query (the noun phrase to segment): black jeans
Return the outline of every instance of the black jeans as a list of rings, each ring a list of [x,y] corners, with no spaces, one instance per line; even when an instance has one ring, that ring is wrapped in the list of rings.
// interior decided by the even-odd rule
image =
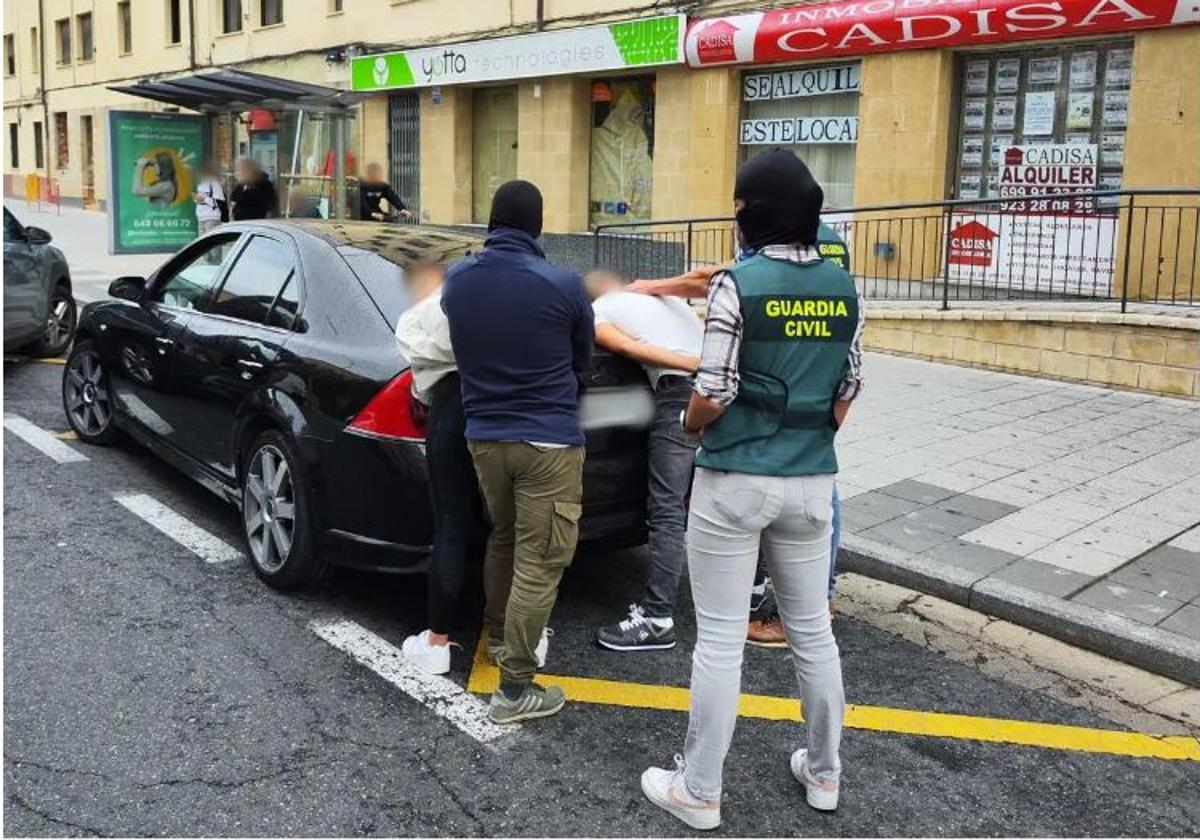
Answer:
[[[426,453],[434,521],[434,544],[428,577],[430,629],[435,633],[447,634],[458,624],[461,598],[476,531],[482,520],[482,509],[478,485],[473,463],[465,438],[465,415],[463,410],[460,378],[455,372],[439,380],[432,389],[429,416],[426,428]]]
[[[691,379],[683,376],[662,376],[657,385],[655,395],[656,408],[648,443],[648,484],[649,570],[644,608],[648,616],[665,618],[672,615],[680,578],[686,559],[687,496],[690,489],[698,438],[684,431],[679,422],[681,412],[686,408],[692,389]]]

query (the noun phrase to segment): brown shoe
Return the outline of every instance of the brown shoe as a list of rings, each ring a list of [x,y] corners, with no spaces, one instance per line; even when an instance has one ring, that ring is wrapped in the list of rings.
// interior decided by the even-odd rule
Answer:
[[[787,648],[787,640],[781,618],[777,615],[768,618],[749,621],[747,636],[747,643],[756,646],[774,648]]]

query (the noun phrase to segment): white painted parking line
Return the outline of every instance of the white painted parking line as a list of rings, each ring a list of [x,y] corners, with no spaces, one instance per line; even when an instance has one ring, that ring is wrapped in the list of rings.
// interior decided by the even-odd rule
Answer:
[[[4,427],[41,452],[60,464],[89,461],[88,457],[80,453],[57,438],[54,434],[39,427],[24,418],[14,415],[5,415],[4,420]]]
[[[487,705],[450,679],[426,673],[406,659],[400,649],[353,621],[342,619],[317,619],[309,623],[309,629],[328,643],[342,651],[475,739],[485,743],[512,733],[516,726],[496,726],[487,719]]]
[[[144,494],[130,493],[113,495],[115,500],[133,513],[207,562],[214,564],[242,559],[241,552],[150,496]]]

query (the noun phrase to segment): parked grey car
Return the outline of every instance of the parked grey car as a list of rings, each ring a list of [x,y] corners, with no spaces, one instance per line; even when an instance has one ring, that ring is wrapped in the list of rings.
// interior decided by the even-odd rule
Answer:
[[[38,227],[24,227],[5,206],[4,211],[4,352],[20,349],[39,358],[62,355],[71,345],[77,322],[77,309],[72,293],[70,276],[66,259],[60,250],[50,245],[51,235]]]

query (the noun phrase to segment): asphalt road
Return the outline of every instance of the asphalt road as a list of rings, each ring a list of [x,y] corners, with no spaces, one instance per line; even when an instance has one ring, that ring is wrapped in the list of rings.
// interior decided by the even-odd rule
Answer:
[[[114,501],[115,492],[144,492],[231,546],[242,548],[236,513],[132,444],[104,450],[66,442],[90,460],[60,464],[8,431],[4,439],[4,828],[6,835],[681,835],[686,828],[643,802],[637,779],[649,762],[665,765],[682,745],[686,713],[576,702],[559,715],[484,744],[314,634],[308,624],[315,618],[349,618],[396,645],[423,622],[423,580],[342,574],[310,593],[283,596],[260,585],[245,561],[209,564]],[[786,764],[802,730],[794,723],[743,718],[727,765],[722,835],[1193,835],[1200,832],[1200,764],[854,729],[845,732],[842,807],[832,816],[808,810]],[[1109,728],[1114,725],[1043,693],[988,676],[865,623],[839,617],[834,625],[843,653],[848,698],[852,703]],[[687,685],[693,630],[684,602],[680,650],[642,655],[605,654],[590,645],[591,628],[637,598],[642,553],[579,557],[566,579],[556,612],[548,669],[552,673],[677,686]],[[20,361],[4,364],[4,410],[53,433],[67,429],[58,401],[60,366]],[[786,696],[795,690],[789,662],[779,651],[747,650],[743,691]],[[478,622],[470,621],[454,664],[453,680],[466,685]]]

